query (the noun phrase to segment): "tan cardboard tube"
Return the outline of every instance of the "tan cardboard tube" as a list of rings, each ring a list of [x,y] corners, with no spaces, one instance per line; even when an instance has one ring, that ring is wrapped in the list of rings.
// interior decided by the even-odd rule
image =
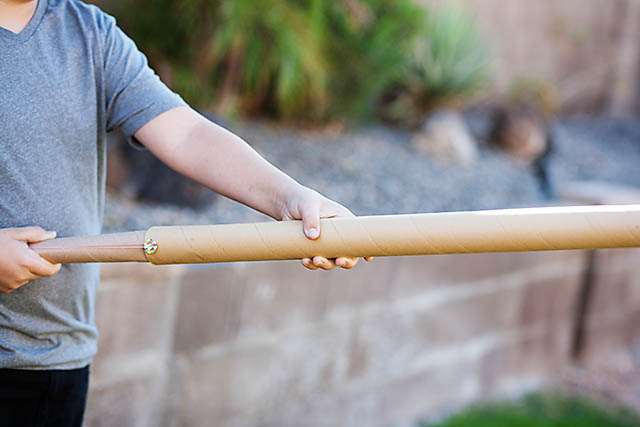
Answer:
[[[152,264],[195,263],[295,259],[317,255],[332,258],[339,256],[388,256],[488,252],[582,249],[640,246],[640,205],[623,206],[561,207],[485,211],[322,219],[322,235],[316,242],[305,238],[299,222],[276,222],[252,224],[174,227],[151,227],[145,237],[155,240],[159,246],[157,252],[146,256]]]
[[[151,227],[142,238],[141,232],[130,233],[128,241],[138,243],[138,249],[116,249],[113,235],[93,236],[93,240],[108,239],[114,247],[101,249],[95,244],[96,249],[73,250],[68,254],[60,250],[43,252],[47,246],[56,247],[59,239],[32,246],[38,253],[55,262],[94,262],[143,261],[142,243],[147,239],[153,239],[157,244],[157,252],[145,255],[152,264],[173,264],[295,259],[317,255],[333,258],[337,256],[390,256],[436,254],[607,248],[622,247],[640,247],[640,205],[596,206],[539,208],[482,211],[322,219],[322,236],[315,242],[304,237],[300,221],[224,225]]]
[[[59,238],[31,245],[31,249],[35,250],[38,254],[51,262],[67,264],[72,263],[113,262],[147,262],[143,248],[145,231],[130,232],[81,237]]]

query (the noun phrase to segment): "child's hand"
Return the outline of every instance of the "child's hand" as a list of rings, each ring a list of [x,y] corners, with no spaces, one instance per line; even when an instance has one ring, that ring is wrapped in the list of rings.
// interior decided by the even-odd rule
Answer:
[[[40,227],[26,227],[22,228],[8,228],[0,229],[0,292],[7,293],[16,289],[30,281],[43,276],[52,276],[60,270],[61,264],[52,264],[40,256],[28,247],[28,243],[36,243],[54,238],[56,233],[46,231]]]
[[[348,209],[337,203],[332,201],[312,190],[303,187],[303,189],[294,194],[288,199],[281,220],[302,220],[304,234],[310,239],[314,240],[320,237],[320,218],[327,218],[355,216]],[[335,259],[328,259],[320,256],[316,256],[312,258],[305,258],[301,260],[303,265],[307,268],[313,270],[320,268],[326,270],[331,270],[337,266],[347,269],[353,268],[358,263],[358,258],[346,257],[339,257]],[[370,261],[372,257],[366,257],[365,260]]]

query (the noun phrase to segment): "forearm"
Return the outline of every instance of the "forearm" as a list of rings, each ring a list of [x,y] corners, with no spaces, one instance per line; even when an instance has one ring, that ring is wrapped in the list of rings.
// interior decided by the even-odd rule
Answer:
[[[278,220],[302,220],[302,230],[309,239],[320,239],[321,218],[353,216],[351,212],[343,206],[301,185],[266,161],[240,138],[212,123],[188,107],[178,107],[163,113],[146,124],[135,134],[136,138],[168,166],[219,193],[256,209]],[[343,257],[330,260],[320,256],[301,259],[304,266],[313,270],[319,268],[329,270],[336,267],[351,268],[357,263],[357,258]]]
[[[189,110],[172,112],[174,114],[183,115],[180,126],[171,132],[176,132],[174,143],[160,146],[150,146],[151,151],[170,167],[218,193],[249,206],[276,219],[281,219],[287,199],[294,193],[303,190],[302,186],[264,159],[240,138]]]

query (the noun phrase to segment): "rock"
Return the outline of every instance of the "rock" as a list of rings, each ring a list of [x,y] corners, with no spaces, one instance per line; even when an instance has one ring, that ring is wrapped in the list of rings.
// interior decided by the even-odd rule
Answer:
[[[497,145],[507,153],[525,164],[532,164],[547,152],[549,144],[547,126],[542,115],[533,109],[519,106],[510,106],[500,109],[496,112],[494,124],[492,132],[492,143]]]
[[[474,163],[478,156],[478,150],[476,141],[470,134],[464,119],[459,113],[449,110],[442,110],[434,113],[429,116],[424,123],[420,131],[416,133],[412,139],[413,146],[419,151],[430,155],[438,159],[443,160],[461,166],[469,166]]]
[[[495,112],[489,108],[475,107],[477,108],[471,108],[465,111],[463,115],[471,136],[481,145],[489,141],[491,137],[491,133],[493,129],[495,118]]]

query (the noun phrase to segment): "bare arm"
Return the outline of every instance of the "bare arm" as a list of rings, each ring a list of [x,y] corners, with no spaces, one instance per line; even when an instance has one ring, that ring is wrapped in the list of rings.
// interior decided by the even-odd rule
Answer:
[[[346,208],[301,185],[265,160],[239,137],[216,125],[188,107],[179,107],[161,114],[141,128],[135,135],[137,139],[166,164],[178,172],[223,195],[247,205],[278,220],[302,219],[306,237],[314,239],[320,236],[320,217],[352,216]],[[321,257],[305,258],[302,264],[311,269],[319,268],[330,269],[338,265],[345,268],[352,268],[358,259],[343,257],[331,261]]]

